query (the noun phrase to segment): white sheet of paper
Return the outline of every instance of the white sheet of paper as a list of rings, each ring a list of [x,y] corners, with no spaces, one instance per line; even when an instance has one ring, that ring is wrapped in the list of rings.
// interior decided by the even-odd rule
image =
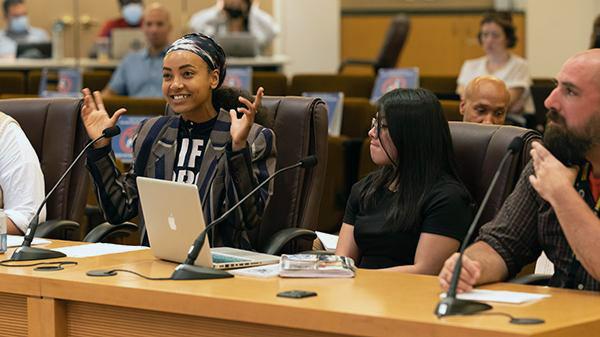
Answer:
[[[228,270],[229,273],[239,276],[255,277],[260,278],[264,278],[275,277],[279,275],[280,269],[280,263],[265,265],[247,268],[236,269],[232,270]]]
[[[133,251],[147,249],[150,247],[138,246],[120,245],[116,244],[104,243],[92,243],[94,244],[89,244],[74,246],[52,249],[55,251],[61,252],[65,254],[69,257],[76,258],[80,258],[113,254]]]
[[[496,302],[516,304],[521,304],[530,301],[546,298],[552,296],[547,294],[540,294],[519,292],[490,290],[480,289],[475,289],[469,292],[458,294],[457,297],[459,299],[480,301],[487,302]],[[445,292],[439,296],[442,297],[446,297]]]
[[[24,237],[23,236],[11,235],[7,235],[7,243],[8,247],[17,247],[21,245],[23,241]],[[47,244],[51,242],[51,241],[46,239],[40,238],[34,238],[32,242],[32,245],[36,245]]]
[[[315,231],[316,234],[318,238],[322,243],[324,247],[327,251],[335,251],[339,237],[336,235],[326,233],[317,231]]]

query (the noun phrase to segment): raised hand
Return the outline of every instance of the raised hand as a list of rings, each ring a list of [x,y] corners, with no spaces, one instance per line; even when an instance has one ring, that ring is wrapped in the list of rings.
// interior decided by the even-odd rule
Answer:
[[[264,95],[264,89],[260,86],[257,91],[255,100],[252,102],[245,98],[240,96],[239,101],[244,104],[247,108],[239,107],[237,111],[243,113],[242,118],[237,118],[237,114],[235,110],[231,109],[230,111],[231,123],[230,133],[232,138],[232,151],[238,151],[246,147],[246,143],[249,132],[254,121],[255,117]]]
[[[126,112],[126,109],[122,108],[118,110],[110,117],[105,109],[101,95],[99,91],[95,91],[92,96],[92,92],[87,88],[83,88],[82,92],[84,96],[83,101],[83,105],[81,109],[81,117],[87,133],[90,139],[95,139],[101,136],[104,129],[114,126],[121,115]],[[102,139],[95,144],[94,147],[98,148],[109,145],[111,139]]]
[[[572,188],[575,181],[578,169],[577,167],[566,167],[547,150],[542,144],[536,142],[532,144],[532,149],[530,152],[532,158],[535,175],[530,175],[529,180],[533,188],[537,191],[539,195],[547,201],[553,204],[554,198],[564,192],[565,189]]]
[[[479,262],[472,260],[463,254],[462,267],[456,293],[460,293],[472,290],[476,284],[481,275],[481,267]],[[441,288],[445,291],[448,291],[451,281],[457,259],[458,259],[459,253],[454,253],[451,257],[446,260],[442,269],[438,277]]]

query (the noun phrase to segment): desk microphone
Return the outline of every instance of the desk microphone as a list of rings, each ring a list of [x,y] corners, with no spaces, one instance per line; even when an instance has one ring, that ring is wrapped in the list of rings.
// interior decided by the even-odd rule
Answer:
[[[246,200],[263,186],[271,180],[281,173],[298,167],[309,168],[317,165],[317,157],[313,155],[304,158],[298,162],[294,164],[280,169],[266,179],[222,215],[210,223],[198,236],[190,248],[187,258],[183,263],[176,267],[171,277],[172,280],[182,280],[209,279],[234,277],[225,271],[210,268],[195,266],[194,264],[203,246],[208,231],[224,220]]]
[[[506,153],[503,157],[474,218],[462,243],[460,249],[460,253],[455,265],[453,272],[452,277],[446,297],[439,302],[434,312],[439,318],[452,315],[467,315],[491,309],[493,307],[485,303],[474,301],[457,299],[456,296],[457,287],[462,267],[462,259],[466,248],[475,230],[477,224],[485,207],[502,169],[507,159],[513,155],[521,149],[523,145],[523,140],[519,137],[515,137],[510,143]]]
[[[118,126],[113,126],[103,130],[102,135],[87,144],[70,165],[52,188],[47,194],[38,209],[35,215],[30,222],[23,241],[20,247],[16,249],[10,259],[12,261],[21,261],[36,260],[56,258],[65,257],[65,254],[47,249],[31,247],[31,244],[38,226],[39,216],[48,199],[64,179],[87,149],[100,140],[106,138],[110,138],[119,134],[120,130]]]

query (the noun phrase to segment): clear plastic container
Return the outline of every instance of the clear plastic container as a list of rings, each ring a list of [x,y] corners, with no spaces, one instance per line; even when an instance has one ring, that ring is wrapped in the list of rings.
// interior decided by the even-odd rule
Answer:
[[[3,209],[0,209],[0,253],[2,253],[6,252],[7,248],[7,217]]]

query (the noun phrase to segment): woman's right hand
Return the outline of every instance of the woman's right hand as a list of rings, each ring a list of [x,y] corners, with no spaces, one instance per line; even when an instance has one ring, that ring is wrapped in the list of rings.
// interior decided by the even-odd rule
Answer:
[[[87,133],[90,139],[95,139],[101,136],[103,131],[107,128],[114,126],[121,115],[126,112],[126,109],[122,108],[118,110],[110,118],[105,108],[99,91],[94,91],[93,96],[89,88],[84,88],[82,92],[84,96],[83,101],[83,105],[81,109],[81,117]],[[110,139],[102,139],[93,146],[96,148],[100,148],[110,144]]]

